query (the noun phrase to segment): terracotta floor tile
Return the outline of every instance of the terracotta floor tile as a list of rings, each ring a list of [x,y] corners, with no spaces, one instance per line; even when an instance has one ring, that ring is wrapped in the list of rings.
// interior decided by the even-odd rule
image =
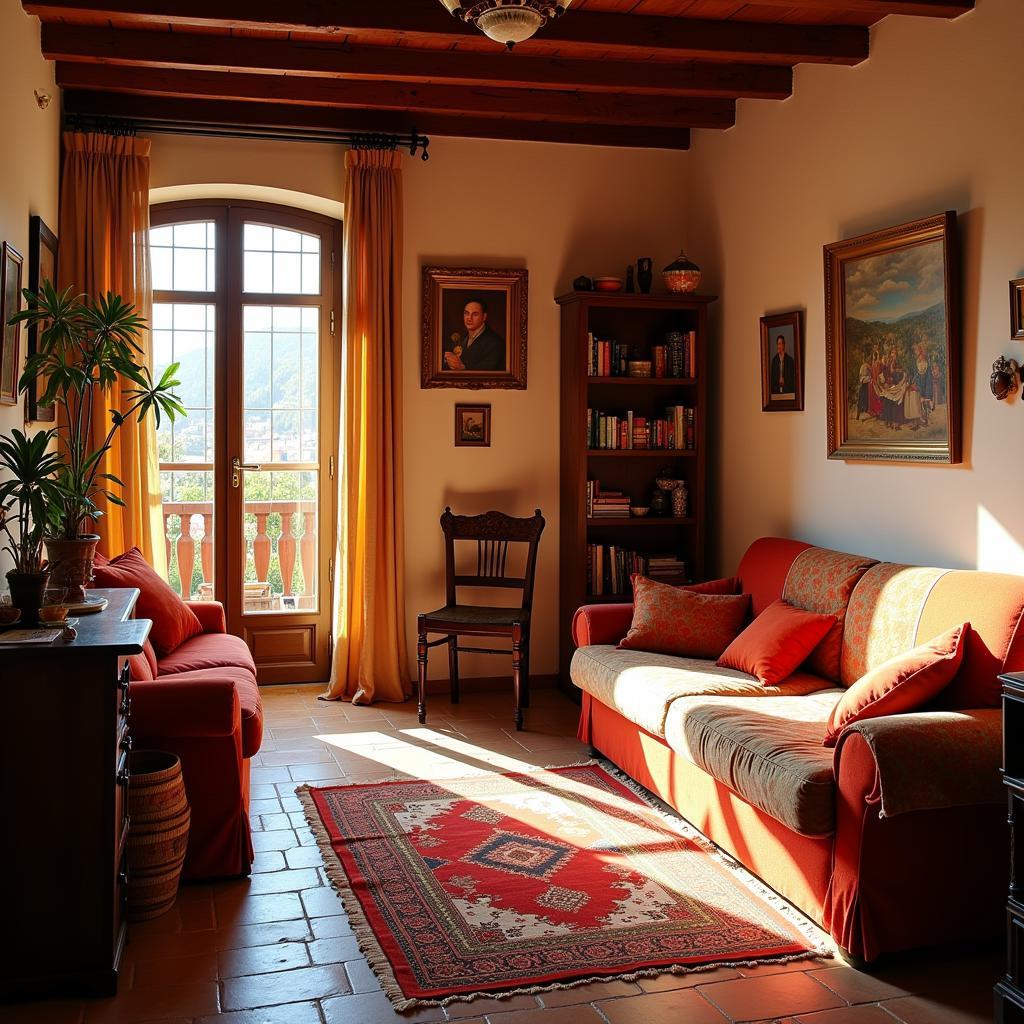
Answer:
[[[198,1019],[194,1024],[321,1024],[321,1017],[315,1002],[309,1001],[275,1005],[267,1008],[235,1011]]]
[[[737,1021],[758,1021],[776,1016],[795,1015],[843,1005],[843,1000],[830,990],[803,973],[789,972],[754,978],[743,978],[700,987],[696,989],[730,1018]]]
[[[257,852],[268,851],[284,851],[300,845],[299,841],[293,830],[283,830],[272,832],[255,832],[252,837],[254,848]]]
[[[281,813],[282,809],[280,801],[276,795],[272,798],[260,799],[251,799],[249,809],[250,815],[256,815],[277,813]]]
[[[641,990],[648,993],[658,992],[688,988],[715,983],[719,981],[735,979],[740,975],[732,968],[716,968],[708,971],[695,971],[683,974],[676,974],[668,973],[649,978],[639,979],[637,983]]]
[[[607,1001],[596,1001],[595,1005],[607,1019],[610,1024],[690,1024],[725,1024],[726,1019],[721,1012],[709,1003],[694,989],[640,995]]]
[[[397,1013],[385,995],[381,993],[354,994],[344,997],[323,1000],[322,1007],[326,1024],[403,1024],[424,1024],[446,1020],[445,1011],[440,1007],[425,1007],[419,1010]]]
[[[252,784],[250,790],[250,800],[267,799],[277,798],[277,792],[273,785],[267,784]]]
[[[893,1018],[883,1009],[878,1006],[859,1005],[855,1006],[832,1009],[799,1016],[794,1019],[794,1024],[894,1024]]]
[[[197,982],[218,980],[218,968],[217,955],[214,951],[180,957],[162,957],[157,960],[147,960],[135,963],[132,986],[135,989],[154,986],[160,987],[188,985]]]
[[[330,751],[318,742],[318,746],[314,748],[281,750],[272,752],[263,756],[263,764],[269,766],[282,766],[286,767],[297,764],[309,764],[330,762],[332,758]]]
[[[268,851],[259,851],[255,853],[254,861],[252,867],[253,874],[284,870],[287,866],[283,851],[266,850]]]
[[[612,979],[612,980],[591,982],[570,988],[556,989],[538,994],[538,998],[543,1006],[550,1007],[593,1002],[617,997],[638,995],[642,991],[635,983]]]
[[[318,847],[297,847],[284,852],[284,859],[289,869],[294,869],[310,867],[317,868],[322,867],[323,859]]]
[[[7,1004],[0,1007],[0,1018],[6,1024],[80,1024],[85,1014],[85,1004],[80,1001],[52,1001],[17,1004]]]
[[[251,769],[251,783],[256,784],[288,782],[291,778],[286,767],[257,767]]]
[[[353,993],[359,993],[376,992],[382,989],[381,983],[365,959],[359,959],[345,962],[345,968]]]
[[[215,947],[220,950],[235,949],[294,941],[299,942],[310,940],[314,937],[306,920],[301,916],[296,919],[286,921],[224,927],[215,933]]]
[[[285,813],[279,811],[278,813],[256,815],[250,819],[253,832],[261,831],[266,832],[292,828],[293,824]]]
[[[302,904],[297,893],[282,893],[262,895],[248,895],[243,892],[237,896],[218,899],[216,906],[217,912],[217,924],[220,929],[229,926],[293,920],[304,916]]]
[[[992,1018],[991,1001],[991,993],[989,993],[987,1013],[976,1009],[965,1009],[943,1004],[927,997],[913,996],[883,1002],[879,1004],[903,1024],[990,1024]]]
[[[355,960],[362,958],[357,940],[354,935],[320,939],[308,944],[308,953],[313,964],[322,964],[339,963]]]
[[[489,998],[474,999],[468,1002],[461,1001],[449,1003],[446,1008],[449,1019],[460,1019],[521,1010],[535,1010],[539,1005],[538,1000],[533,996],[527,995],[509,997],[505,999]],[[504,1020],[501,1024],[508,1024]]]
[[[137,933],[138,925],[130,925],[125,950],[125,959],[136,963],[146,960],[185,956],[206,952],[215,952],[218,947],[218,932],[214,929],[185,933],[162,934],[158,933],[146,935]]]
[[[350,992],[347,976],[342,965],[336,964],[227,979],[223,981],[223,1009],[232,1010],[270,1006],[280,1003],[320,999],[336,995],[344,995]]]
[[[879,1002],[886,999],[893,999],[911,994],[898,986],[885,981],[865,971],[860,971],[847,966],[842,966],[829,969],[809,972],[810,976],[826,986],[850,1003],[862,1003]]]
[[[569,1006],[517,1011],[504,1013],[491,1012],[486,1016],[487,1024],[604,1024],[604,1020],[592,1006],[586,1005]]]
[[[777,963],[770,962],[751,966],[738,966],[734,969],[743,977],[762,977],[775,974],[807,972],[825,969],[842,962],[831,959],[824,960],[818,959],[806,959]]]
[[[229,978],[289,970],[294,968],[310,966],[310,960],[305,942],[279,942],[272,945],[254,946],[222,951],[218,957],[219,977]]]
[[[324,939],[352,935],[351,925],[345,914],[317,918],[310,920],[310,926],[315,939]]]
[[[318,888],[312,888],[302,891],[300,895],[307,915],[311,918],[337,916],[343,912],[341,900],[336,891],[331,886],[323,886]]]
[[[85,1024],[136,1024],[143,1021],[155,1021],[168,1018],[190,1018],[219,1012],[218,983],[207,981],[182,986],[150,987],[119,993],[118,997],[89,1003],[86,1007]]]
[[[282,870],[273,873],[253,876],[249,879],[248,894],[268,894],[286,892],[295,892],[305,889],[315,888],[321,884],[319,876],[313,867],[293,870]]]

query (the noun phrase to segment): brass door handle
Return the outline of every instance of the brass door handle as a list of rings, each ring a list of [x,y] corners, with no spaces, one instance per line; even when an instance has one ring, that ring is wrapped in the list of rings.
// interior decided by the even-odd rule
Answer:
[[[262,467],[260,464],[252,464],[242,463],[239,457],[235,456],[232,460],[232,487],[239,488],[241,481],[241,470],[252,471],[261,471]]]

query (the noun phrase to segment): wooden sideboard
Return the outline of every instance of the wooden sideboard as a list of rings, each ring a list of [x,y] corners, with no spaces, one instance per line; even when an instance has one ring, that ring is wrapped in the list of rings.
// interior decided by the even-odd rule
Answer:
[[[140,653],[152,623],[131,618],[138,595],[137,589],[95,591],[110,600],[104,612],[79,618],[77,640],[44,646],[0,648],[0,690],[6,725],[0,751],[5,837],[0,846],[0,904],[4,909],[5,953],[0,962],[0,999],[52,996],[58,993],[113,994],[126,933],[123,918],[124,849],[128,824],[127,803],[129,735],[128,655]]]
[[[998,1024],[1024,1024],[1024,673],[1011,673],[999,677],[1002,684],[1003,729],[1003,779],[1007,789],[1010,831],[1010,883],[1007,904],[1007,973],[995,987],[995,1019]]]

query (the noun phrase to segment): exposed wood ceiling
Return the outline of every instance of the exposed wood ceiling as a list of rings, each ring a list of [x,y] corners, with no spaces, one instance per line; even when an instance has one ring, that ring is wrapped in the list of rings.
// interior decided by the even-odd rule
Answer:
[[[251,126],[328,133],[338,130],[420,133],[688,149],[691,127],[726,129],[734,123],[737,98],[785,99],[792,91],[792,68],[799,63],[858,64],[869,56],[869,26],[890,14],[954,18],[974,7],[971,0],[577,0],[566,14],[510,53],[449,15],[437,0],[23,0],[24,10],[42,19],[42,54],[54,61],[67,111],[184,125]]]

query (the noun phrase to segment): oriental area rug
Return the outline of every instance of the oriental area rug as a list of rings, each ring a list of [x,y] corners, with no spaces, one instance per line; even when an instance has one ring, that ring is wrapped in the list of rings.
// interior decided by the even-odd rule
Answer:
[[[623,775],[599,762],[511,774],[481,774],[459,779],[392,781],[298,790],[331,879],[342,898],[360,946],[396,1009],[567,987],[601,978],[633,979],[642,976],[830,955],[826,935],[682,820],[658,809]]]

